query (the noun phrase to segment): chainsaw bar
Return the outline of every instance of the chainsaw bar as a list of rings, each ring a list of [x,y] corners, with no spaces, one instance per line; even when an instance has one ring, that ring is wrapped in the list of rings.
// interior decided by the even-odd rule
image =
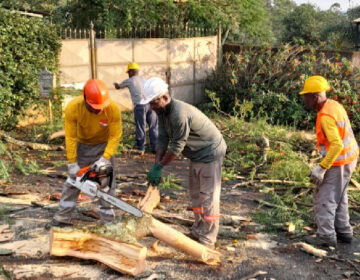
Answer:
[[[116,197],[105,192],[100,191],[96,183],[92,181],[89,180],[81,181],[81,177],[77,177],[75,181],[69,177],[68,177],[66,181],[68,183],[73,186],[77,188],[85,194],[90,196],[91,197],[96,197],[102,199],[117,208],[123,211],[133,215],[137,217],[141,218],[143,215],[142,211],[130,204]]]

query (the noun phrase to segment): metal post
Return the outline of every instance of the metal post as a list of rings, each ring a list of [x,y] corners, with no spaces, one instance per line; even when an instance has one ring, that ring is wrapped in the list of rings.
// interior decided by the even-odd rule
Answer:
[[[222,52],[221,35],[221,26],[219,23],[217,33],[217,56],[218,54],[217,63],[217,67],[220,67],[222,63]]]
[[[93,79],[97,78],[96,59],[96,52],[95,35],[94,26],[92,22],[91,21],[90,28],[90,36],[89,38],[90,42],[90,46],[91,64],[91,78]]]

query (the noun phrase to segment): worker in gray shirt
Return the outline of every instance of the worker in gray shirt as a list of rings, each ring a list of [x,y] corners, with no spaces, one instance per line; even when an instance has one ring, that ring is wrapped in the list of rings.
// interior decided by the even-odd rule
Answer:
[[[156,113],[150,109],[150,104],[140,104],[141,98],[143,91],[144,84],[146,80],[145,78],[139,75],[139,67],[137,63],[132,62],[128,64],[127,72],[130,77],[121,83],[114,83],[115,89],[121,89],[126,87],[129,89],[131,97],[134,107],[134,116],[136,128],[135,135],[136,144],[136,148],[143,154],[145,150],[146,136],[146,122],[149,127],[149,133],[150,145],[152,153],[155,153],[156,145],[158,134],[158,122]]]
[[[157,113],[159,120],[159,133],[156,154],[155,163],[148,174],[149,182],[154,185],[158,185],[161,180],[162,169],[182,153],[185,156],[190,159],[189,174],[189,190],[195,221],[191,229],[191,237],[210,248],[214,248],[219,228],[221,177],[221,169],[226,150],[226,144],[221,133],[213,123],[199,110],[194,106],[170,97],[168,90],[168,86],[161,78],[152,78],[147,80],[144,86],[144,98],[140,103],[145,104],[150,103],[151,109]]]

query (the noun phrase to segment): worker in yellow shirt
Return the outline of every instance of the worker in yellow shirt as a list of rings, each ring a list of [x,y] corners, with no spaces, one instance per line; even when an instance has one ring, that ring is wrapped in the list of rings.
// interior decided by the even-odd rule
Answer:
[[[353,233],[352,228],[349,222],[348,205],[347,186],[357,163],[359,151],[358,145],[355,138],[346,112],[342,105],[335,101],[326,97],[326,93],[330,88],[326,79],[321,76],[311,76],[305,82],[304,87],[300,94],[303,98],[304,104],[307,109],[317,111],[316,129],[317,145],[319,151],[323,158],[321,162],[312,170],[309,176],[311,181],[317,185],[314,195],[314,210],[317,227],[316,237],[310,236],[306,237],[306,241],[314,245],[323,246],[331,246],[336,247],[337,241],[347,243],[351,243],[353,238]]]
[[[111,163],[114,170],[113,178],[115,178],[115,160],[114,155],[117,149],[119,141],[122,135],[121,115],[118,107],[114,101],[110,100],[109,94],[105,85],[101,80],[95,79],[90,79],[85,85],[83,91],[83,96],[75,97],[67,106],[65,112],[65,135],[66,153],[68,161],[68,177],[75,178],[80,168],[91,165],[95,170],[107,164]],[[59,208],[52,221],[52,225],[57,226],[71,226],[71,215],[76,205],[80,190],[65,182],[63,188]],[[103,223],[108,223],[112,221],[114,217],[114,213],[109,204],[104,201],[100,200],[99,210],[100,220]],[[115,180],[112,180],[112,183],[109,194],[115,195]]]

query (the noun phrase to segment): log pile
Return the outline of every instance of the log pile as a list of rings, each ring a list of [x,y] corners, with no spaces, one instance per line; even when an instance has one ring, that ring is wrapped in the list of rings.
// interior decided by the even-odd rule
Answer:
[[[74,229],[70,228],[65,229],[53,228],[51,232],[50,243],[50,254],[56,256],[71,256],[83,259],[90,259],[98,261],[122,273],[135,276],[143,272],[146,265],[146,258],[147,248],[137,241],[150,234],[156,238],[172,247],[180,250],[188,254],[198,260],[209,265],[216,265],[220,263],[221,254],[191,239],[180,232],[157,220],[151,216],[152,210],[156,207],[160,200],[160,195],[158,190],[150,186],[144,198],[137,206],[145,213],[141,219],[129,216],[116,224],[100,226],[91,228]]]

